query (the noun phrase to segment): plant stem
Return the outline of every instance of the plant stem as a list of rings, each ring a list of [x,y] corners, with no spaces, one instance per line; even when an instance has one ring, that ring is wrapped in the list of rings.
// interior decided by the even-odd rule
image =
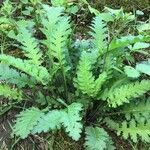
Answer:
[[[62,71],[64,83],[65,96],[67,102],[68,99],[68,91],[66,78],[64,70],[64,67],[62,65],[61,69],[62,67]]]

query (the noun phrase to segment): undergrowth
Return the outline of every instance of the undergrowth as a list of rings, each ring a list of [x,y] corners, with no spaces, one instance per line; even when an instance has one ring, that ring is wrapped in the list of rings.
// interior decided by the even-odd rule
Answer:
[[[87,38],[83,39],[74,39],[75,30],[75,25],[72,20],[72,10],[76,6],[76,11],[78,11],[77,7],[73,2],[71,4],[64,1],[52,1],[52,7],[39,1],[35,1],[31,0],[30,2],[23,2],[19,9],[25,9],[21,17],[14,18],[13,5],[10,1],[5,1],[1,8],[0,29],[4,39],[9,41],[9,49],[1,44],[0,65],[0,96],[9,100],[10,108],[21,104],[25,102],[30,103],[31,107],[27,106],[16,116],[16,120],[12,128],[12,137],[16,136],[20,139],[25,139],[30,135],[34,135],[46,132],[56,133],[58,130],[63,129],[69,137],[76,141],[80,140],[81,136],[85,137],[85,141],[84,148],[90,150],[108,150],[115,149],[112,137],[105,130],[104,125],[115,132],[124,139],[129,139],[134,143],[141,141],[146,143],[150,143],[150,106],[148,94],[150,90],[150,81],[148,78],[150,74],[150,60],[148,59],[142,62],[136,62],[134,58],[135,52],[149,57],[149,53],[145,51],[150,45],[150,36],[148,30],[148,22],[139,23],[135,14],[129,13],[124,13],[122,9],[115,10],[106,7],[102,13],[91,7],[87,1],[81,1],[87,5],[91,13],[95,14],[91,22],[88,33],[85,33]],[[21,53],[13,55],[8,51],[15,48]]]

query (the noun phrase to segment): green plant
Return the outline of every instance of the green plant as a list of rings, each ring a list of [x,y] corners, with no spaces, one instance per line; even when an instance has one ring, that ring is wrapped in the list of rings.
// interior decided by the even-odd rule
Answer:
[[[13,3],[11,1],[7,0],[3,2],[1,7],[0,8],[0,37],[1,35],[0,44],[0,52],[3,53],[7,48],[9,44],[7,40],[7,36],[8,32],[12,29],[13,25],[13,21],[12,16],[15,10],[14,6],[13,8]]]
[[[64,7],[66,10],[66,12],[73,14],[77,13],[79,9],[78,2],[77,4],[76,0],[51,0],[52,6],[57,7]]]
[[[95,150],[93,149],[102,150],[104,149],[109,150],[113,150],[116,148],[113,145],[113,143],[111,139],[107,133],[103,128],[95,127],[96,128],[92,127],[86,127],[86,132],[85,130],[86,136],[85,140],[86,140],[85,144],[85,148],[88,149]]]
[[[13,7],[11,2],[9,0],[5,0],[7,1],[4,1],[2,7],[0,8],[1,12],[1,15],[4,15],[8,17],[12,15],[13,11]]]
[[[109,16],[113,17],[114,13],[100,14],[93,19],[89,34],[90,38],[87,40],[78,40],[74,42],[72,37],[71,22],[70,18],[63,12],[63,8],[59,7],[50,7],[47,5],[42,5],[42,10],[40,28],[36,29],[34,25],[23,22],[16,21],[16,27],[8,33],[9,38],[13,39],[23,55],[18,58],[7,54],[0,54],[0,68],[6,75],[0,73],[1,87],[0,95],[10,99],[18,100],[23,102],[27,99],[32,103],[32,107],[27,108],[18,115],[13,128],[13,134],[23,139],[27,137],[31,134],[37,134],[42,132],[55,131],[64,128],[66,133],[75,141],[79,140],[82,132],[85,127],[85,148],[89,150],[115,149],[111,138],[103,128],[103,123],[105,123],[112,129],[116,131],[118,135],[122,134],[125,139],[130,138],[135,142],[139,139],[148,142],[149,130],[149,122],[147,118],[145,123],[141,118],[137,120],[134,114],[134,108],[132,103],[137,101],[139,97],[139,106],[148,108],[149,104],[147,101],[143,106],[143,102],[140,98],[150,90],[150,80],[141,79],[129,74],[128,71],[124,71],[124,67],[128,65],[123,62],[127,59],[126,52],[131,56],[133,52],[130,47],[140,42],[148,43],[150,40],[150,35],[128,35],[124,36],[120,34],[116,36],[110,33],[109,27],[109,21],[114,22],[124,16],[115,17],[113,20],[108,20],[104,17]],[[126,118],[127,111],[125,105],[129,106],[132,104],[130,118]],[[114,122],[112,117],[107,117],[114,113],[114,115],[122,114],[122,116]],[[35,31],[43,35],[43,39],[38,39],[35,35]],[[143,109],[139,109],[140,114],[144,114]],[[26,92],[26,89],[30,89],[30,93]],[[10,88],[13,84],[16,88]],[[89,118],[84,120],[88,114]],[[119,126],[120,121],[124,122]],[[40,90],[36,95],[36,91]],[[95,125],[99,122],[99,126]]]

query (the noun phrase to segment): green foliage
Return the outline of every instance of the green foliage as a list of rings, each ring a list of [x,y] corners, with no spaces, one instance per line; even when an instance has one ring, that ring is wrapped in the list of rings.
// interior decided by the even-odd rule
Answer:
[[[107,99],[108,102],[110,106],[114,107],[115,109],[118,106],[122,105],[124,103],[129,103],[131,99],[136,98],[142,95],[148,91],[150,90],[150,81],[148,80],[142,80],[141,82],[137,82],[126,84],[116,88],[113,88],[109,90],[107,90],[104,92],[103,99]]]
[[[0,14],[7,16],[8,16],[12,15],[13,11],[13,7],[11,2],[9,1],[11,0],[6,0],[5,2],[4,0],[2,7],[0,9],[1,14],[0,12]]]
[[[50,130],[60,129],[62,124],[64,126],[70,137],[75,140],[79,140],[82,127],[80,114],[79,114],[82,109],[82,105],[79,103],[73,103],[66,108],[67,109],[61,110],[54,110],[50,111],[46,114],[43,113],[43,112],[36,108],[31,108],[21,112],[18,116],[14,128],[13,133],[16,135],[22,137],[20,138],[25,138],[31,133],[35,134],[36,133],[46,132]]]
[[[106,80],[107,78],[107,74],[106,72],[102,72],[96,80],[92,73],[92,65],[93,61],[91,60],[97,61],[93,59],[96,58],[94,54],[94,58],[91,57],[93,57],[92,53],[84,52],[83,52],[80,59],[78,67],[77,75],[77,79],[75,81],[76,83],[74,84],[77,84],[77,88],[83,92],[84,94],[88,94],[90,96],[95,97],[101,89],[101,88],[103,84]]]
[[[13,128],[13,132],[16,136],[20,136],[23,139],[27,137],[33,129],[35,125],[36,125],[39,120],[44,114],[37,108],[31,107],[33,108],[26,109],[26,110],[21,112],[17,117],[16,123],[14,127]]]
[[[33,77],[38,81],[42,82],[44,84],[48,81],[45,81],[49,78],[50,78],[49,74],[46,68],[41,66],[39,66],[32,64],[27,60],[21,60],[23,59],[13,57],[8,55],[2,54],[0,56],[0,61],[7,64],[8,65],[12,66],[28,74]]]
[[[137,63],[136,67],[136,71],[137,70],[142,73],[149,75],[150,75],[150,58],[148,61],[144,61],[140,63]]]
[[[77,79],[78,87],[85,95],[85,93],[91,96],[93,96],[94,86],[94,78],[91,71],[91,62],[89,60],[89,56],[87,52],[83,52],[80,59],[79,64],[77,75]]]
[[[109,46],[109,50],[113,50],[118,48],[125,47],[130,46],[128,45],[133,44],[139,42],[149,42],[150,40],[150,36],[145,36],[141,35],[135,36],[130,35],[122,37],[119,39],[113,39],[110,44]]]
[[[132,119],[129,123],[129,124],[128,126],[127,122],[123,122],[121,127],[117,130],[118,135],[120,135],[122,131],[122,136],[126,139],[130,136],[133,141],[133,142],[137,142],[138,138],[138,136],[140,136],[142,140],[142,141],[149,142],[150,129],[149,131],[150,124],[149,122],[145,124],[145,122],[144,121],[140,121],[140,123],[135,124],[137,123],[133,120]]]
[[[46,37],[45,41],[44,39],[44,44],[47,46],[48,50],[47,54],[48,54],[50,61],[52,61],[51,47],[50,42],[51,44],[51,40],[50,36],[51,37],[53,32],[51,31],[53,31],[56,24],[59,20],[59,19],[62,14],[63,9],[58,7],[59,8],[51,7],[46,6],[48,5],[43,5],[44,11],[46,15],[44,16],[42,16],[42,22],[43,28],[41,30],[44,34]],[[52,18],[54,19],[51,19]]]
[[[140,75],[140,74],[137,70],[130,66],[125,66],[124,69],[125,72],[128,77],[134,78],[138,78]]]
[[[66,12],[70,13],[75,15],[78,11],[79,10],[79,6],[77,4],[76,6],[76,1],[72,0],[51,0],[52,6],[57,7],[64,7],[66,10]]]
[[[136,64],[135,68],[134,68],[130,66],[125,66],[124,69],[125,72],[128,77],[134,78],[138,78],[141,74],[142,73],[148,75],[150,75],[150,61],[148,58],[148,61],[144,61]]]
[[[69,136],[73,138],[72,139],[77,141],[77,139],[78,141],[81,135],[80,134],[82,131],[82,124],[80,123],[82,118],[80,117],[79,113],[82,109],[82,105],[79,103],[74,103],[70,105],[63,114],[62,121],[63,126],[66,128],[66,132],[68,132]]]
[[[147,23],[143,23],[139,25],[138,26],[137,28],[140,33],[144,33],[144,34],[148,35],[149,31],[148,33],[150,24],[149,22]],[[148,32],[145,32],[146,31]]]
[[[113,150],[115,149],[109,136],[106,131],[102,128],[97,127],[93,128],[95,127],[86,127],[86,132],[85,130],[86,136],[85,140],[86,140],[85,144],[85,148],[88,150]]]
[[[146,48],[150,47],[150,44],[145,42],[139,42],[135,43],[132,47],[131,45],[130,48],[132,51],[138,51],[142,49],[146,49]]]
[[[89,33],[91,34],[93,38],[93,42],[95,46],[99,51],[99,52],[102,56],[105,52],[107,48],[106,42],[107,34],[107,30],[106,25],[102,19],[101,20],[101,16],[96,16],[93,21],[92,23],[91,30],[92,28],[92,32]]]
[[[114,10],[106,7],[102,13],[91,7],[89,3],[85,0],[81,1],[88,7],[90,11],[96,15],[93,20],[87,33],[83,33],[80,38],[76,32],[78,33],[78,16],[77,21],[71,20],[77,17],[72,14],[70,18],[68,9],[77,3],[73,1],[51,1],[53,6],[60,6],[58,7],[51,7],[45,4],[43,5],[41,0],[29,0],[21,2],[20,6],[16,7],[17,10],[14,15],[8,16],[8,12],[2,14],[2,18],[0,22],[0,27],[4,27],[4,25],[10,25],[11,29],[2,30],[3,35],[0,58],[0,95],[8,99],[11,107],[18,104],[22,99],[19,107],[26,106],[23,110],[17,117],[13,130],[13,134],[23,139],[28,137],[31,134],[39,134],[43,132],[56,132],[62,129],[74,140],[78,142],[85,128],[85,148],[90,150],[109,149],[107,150],[115,149],[111,138],[104,129],[103,119],[109,128],[117,131],[118,135],[122,135],[126,139],[132,139],[135,143],[139,139],[145,142],[149,142],[149,122],[150,116],[149,105],[149,101],[144,101],[149,93],[150,89],[150,80],[147,78],[149,74],[149,61],[138,63],[136,61],[138,57],[134,58],[136,52],[149,56],[147,49],[149,48],[150,36],[146,33],[147,29],[146,27],[141,31],[138,30],[139,21],[133,13],[124,13],[122,9]],[[18,14],[18,9],[29,12],[21,12],[21,16],[13,17]],[[9,46],[5,46],[5,39],[7,38]],[[19,100],[15,104],[10,100]],[[5,47],[9,48],[4,52]],[[96,128],[96,123],[100,126]],[[108,118],[105,116],[113,116]],[[115,123],[111,118],[115,119]],[[79,14],[79,21],[81,16]]]
[[[150,99],[146,99],[148,100],[144,101],[145,100],[141,101],[137,102],[138,103],[133,102],[129,104],[124,106],[123,109],[123,111],[125,114],[126,119],[129,120],[134,119],[138,122],[140,122],[142,120],[149,120],[150,116],[150,101],[149,101]]]
[[[67,0],[51,0],[52,5],[57,7],[58,6],[64,6],[67,2]]]
[[[10,99],[17,100],[22,100],[22,91],[17,90],[16,88],[12,88],[7,85],[3,84],[5,85],[1,84],[0,85],[0,96],[3,96]]]
[[[120,125],[111,120],[107,118],[107,121],[106,121],[109,126],[110,127],[115,130],[116,130],[118,135],[122,135],[124,139],[128,139],[130,137],[133,141],[134,142],[136,143],[138,140],[140,136],[140,139],[145,142],[149,142],[149,138],[150,132],[149,128],[150,124],[148,120],[145,124],[145,121],[143,120],[139,121],[141,122],[135,123],[137,122],[133,119],[128,122],[127,121],[123,121]]]
[[[53,65],[53,67],[58,67],[58,65],[60,70],[65,73],[66,72],[70,69],[69,68],[66,58],[68,54],[67,49],[67,41],[68,37],[71,32],[69,20],[69,18],[65,16],[62,17],[62,10],[64,9],[57,7],[59,8],[50,8],[46,6],[44,6],[44,11],[45,9],[46,13],[45,19],[42,19],[43,26],[42,31],[46,36],[47,39],[42,42],[47,46],[48,50],[48,53],[47,53],[51,62],[55,62],[53,61],[55,60],[59,61],[56,63],[56,62],[50,65]],[[54,19],[51,19],[52,18]]]
[[[30,0],[30,2],[34,5],[40,4],[42,0]]]
[[[35,80],[33,78],[29,78],[26,74],[22,73],[19,72],[14,69],[9,67],[8,65],[4,64],[0,64],[0,81],[4,81],[8,83],[15,84],[20,88],[22,88],[26,86],[26,85],[33,86],[35,84]]]
[[[46,132],[50,130],[56,130],[58,127],[58,130],[61,126],[61,118],[63,117],[62,113],[63,115],[62,111],[57,110],[53,110],[49,112],[40,118],[38,123],[37,124],[33,129],[32,133],[35,133],[33,134],[37,133]]]
[[[29,62],[33,64],[38,66],[41,65],[42,61],[41,62],[42,54],[39,48],[37,40],[32,36],[32,32],[28,29],[26,28],[28,27],[24,26],[21,24],[22,25],[18,25],[17,31],[18,29],[18,33],[16,36],[14,32],[10,33],[9,32],[9,36],[18,41],[22,45],[21,48],[23,51],[26,57],[29,58]]]
[[[125,24],[130,22],[134,20],[135,19],[135,15],[131,13],[124,13],[123,8],[117,9],[113,9],[106,7],[105,6],[105,11],[109,13],[110,15],[111,13],[111,17],[112,15],[114,19],[117,20],[118,20],[124,23]]]
[[[67,47],[67,40],[69,35],[71,31],[70,29],[69,18],[63,17],[62,17],[56,25],[53,31],[52,37],[50,37],[51,39],[51,43],[49,43],[51,48],[53,58],[57,59],[58,61],[58,63],[61,69],[65,72],[67,72],[69,68],[67,65],[66,59]]]

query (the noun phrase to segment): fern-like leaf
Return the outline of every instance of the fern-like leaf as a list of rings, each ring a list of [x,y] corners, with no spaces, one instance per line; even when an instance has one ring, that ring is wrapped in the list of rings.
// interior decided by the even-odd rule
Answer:
[[[23,60],[19,58],[17,58],[3,54],[1,55],[0,56],[0,61],[1,61],[20,70],[28,74],[33,77],[38,81],[43,82],[41,83],[46,84],[48,81],[50,75],[49,74],[46,68],[41,66],[39,66],[32,64],[27,60]]]
[[[82,105],[79,103],[74,103],[70,105],[69,105],[67,109],[65,110],[67,111],[64,111],[62,119],[62,123],[69,135],[72,139],[76,141],[79,140],[80,136],[81,136],[80,134],[82,131],[82,127],[81,120],[82,118],[80,116],[80,112],[82,109]]]
[[[43,5],[43,8],[45,12],[43,17],[42,15],[41,17],[43,28],[41,28],[41,31],[45,34],[46,38],[43,42],[47,47],[48,48],[48,52],[47,53],[51,62],[52,62],[53,56],[52,58],[51,43],[50,45],[51,41],[51,37],[54,29],[55,29],[56,25],[60,19],[60,17],[62,14],[63,9],[60,7],[50,7],[47,5]]]
[[[62,11],[64,10],[60,7],[56,8],[47,6],[48,5],[44,5],[43,7],[46,15],[42,19],[43,28],[40,30],[45,34],[46,38],[43,42],[47,47],[48,49],[47,55],[48,54],[50,61],[50,67],[53,69],[57,68],[57,72],[60,69],[63,75],[63,78],[65,78],[66,74],[65,76],[66,72],[70,69],[68,62],[68,56],[69,56],[67,47],[68,39],[69,34],[70,36],[71,30],[71,29],[69,21],[70,21],[69,17],[63,16]],[[54,19],[51,19],[52,18]]]
[[[85,140],[86,140],[85,144],[85,148],[88,150],[113,150],[114,148],[114,146],[110,144],[112,144],[112,143],[110,138],[106,131],[102,128],[97,127],[93,128],[95,127],[86,127],[85,134],[86,132],[86,135]]]
[[[77,88],[83,92],[84,94],[88,94],[89,96],[93,96],[94,86],[94,80],[95,80],[93,75],[91,71],[91,62],[89,60],[89,56],[87,52],[83,52],[80,58],[79,65],[78,64],[77,79]]]
[[[38,122],[35,124],[34,125],[34,129],[33,127],[31,132],[31,130],[29,131],[33,134],[37,133],[46,132],[50,130],[54,130],[59,129],[63,126],[64,127],[66,131],[73,140],[78,140],[80,138],[80,134],[82,130],[82,126],[81,121],[80,112],[82,109],[82,105],[79,103],[73,103],[66,108],[67,109],[57,110],[49,111],[48,113],[43,115],[38,118]],[[23,111],[22,114],[24,113]]]
[[[93,63],[91,56],[92,58],[92,53],[90,53],[83,51],[81,56],[80,59],[78,67],[77,75],[77,79],[75,79],[75,86],[80,90],[81,90],[83,94],[86,94],[92,97],[95,97],[101,89],[101,88],[103,84],[106,80],[107,78],[107,74],[106,72],[102,72],[96,80],[94,76],[93,77],[92,68]]]
[[[26,86],[27,85],[31,86],[35,85],[35,80],[33,78],[29,78],[26,74],[22,73],[20,73],[14,69],[10,68],[8,65],[4,64],[0,64],[0,81],[2,81],[8,83],[15,84],[19,87],[21,88]]]
[[[11,99],[16,100],[22,100],[22,91],[18,90],[14,88],[9,87],[8,85],[4,85],[0,84],[0,96],[2,96],[7,98],[11,100]]]
[[[105,92],[105,97],[104,95],[103,99],[107,99],[108,102],[110,106],[114,107],[114,108],[121,105],[125,103],[129,103],[130,99],[135,98],[136,98],[142,95],[148,91],[150,90],[150,81],[148,80],[142,80],[141,82],[137,82],[131,83],[124,85],[121,86],[113,89],[108,90],[110,91]]]
[[[60,18],[61,14],[62,16],[63,8],[61,7],[50,7],[47,5],[43,5],[43,9],[45,13],[44,12],[44,16],[41,16],[42,22],[43,27],[44,25],[44,30],[47,31],[43,33],[48,37],[47,35],[51,33],[53,29],[53,28]]]
[[[13,129],[13,134],[16,134],[14,135],[19,136],[23,139],[24,139],[30,134],[34,127],[38,122],[40,118],[45,114],[42,112],[37,108],[31,107],[33,108],[26,109],[26,110],[21,112],[17,117],[16,123]]]
[[[98,93],[101,89],[101,88],[106,80],[107,80],[107,73],[105,71],[103,72],[100,74],[99,73],[99,77],[95,80],[95,87],[94,90],[95,88],[94,92],[96,96]]]
[[[149,142],[150,138],[149,135],[150,137],[150,123],[148,119],[146,123],[144,120],[141,120],[137,123],[133,118],[131,121],[127,122],[128,121],[123,121],[121,124],[117,123],[112,120],[108,118],[106,118],[105,121],[106,123],[109,127],[110,128],[116,131],[118,135],[122,135],[124,139],[128,139],[130,137],[133,141],[133,142],[137,143],[137,142],[139,138],[144,142]]]
[[[122,132],[122,136],[126,139],[130,138],[129,137],[130,135],[130,137],[133,141],[134,142],[136,143],[138,140],[138,136],[140,137],[142,141],[149,142],[150,138],[149,135],[150,137],[150,124],[149,120],[145,125],[145,122],[141,120],[140,122],[136,123],[135,120],[131,120],[129,123],[129,124],[125,121],[122,123],[121,127],[117,129],[117,133],[119,136]]]
[[[105,53],[104,49],[105,51],[106,49],[106,44],[107,30],[106,25],[102,19],[101,16],[96,16],[98,17],[95,17],[92,23],[92,27],[91,25],[92,32],[89,33],[91,34],[93,38],[93,42],[95,46],[95,49],[96,47],[99,51],[99,52],[101,55]]]
[[[150,99],[148,99],[145,101],[143,100],[137,103],[134,102],[126,105],[123,107],[122,112],[126,113],[125,114],[125,116],[127,120],[131,120],[131,118],[134,118],[137,122],[141,120],[142,119],[146,120],[145,121],[150,119]]]
[[[52,54],[53,58],[57,59],[61,70],[65,72],[67,72],[69,69],[69,67],[67,63],[67,57],[68,53],[67,46],[68,37],[71,31],[69,22],[69,18],[65,17],[62,17],[56,25],[54,29],[51,37],[51,41],[50,45],[51,45]]]
[[[37,40],[33,37],[32,32],[33,31],[31,31],[26,27],[28,26],[18,25],[18,33],[16,36],[14,32],[9,33],[9,36],[14,39],[18,41],[22,45],[21,48],[23,51],[26,57],[29,58],[30,63],[34,64],[38,66],[41,65],[42,61],[41,62],[42,54],[39,48]]]
[[[47,114],[40,118],[37,124],[32,131],[33,134],[37,133],[46,132],[50,130],[52,130],[59,129],[61,126],[61,118],[63,117],[63,113],[61,111],[57,110],[54,110],[47,113]]]

